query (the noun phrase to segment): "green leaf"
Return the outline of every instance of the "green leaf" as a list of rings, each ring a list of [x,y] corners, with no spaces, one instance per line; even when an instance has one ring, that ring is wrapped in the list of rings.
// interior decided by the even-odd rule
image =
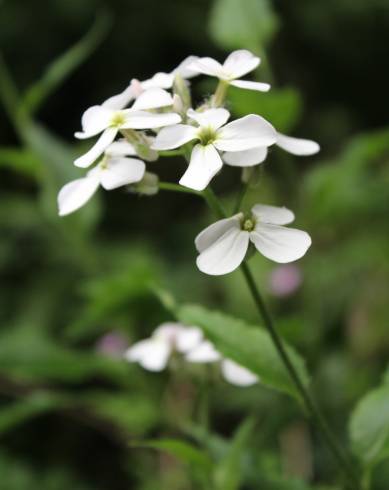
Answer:
[[[14,148],[0,148],[0,167],[4,167],[8,168],[28,177],[33,178],[38,180],[42,169],[41,163],[37,157],[30,151],[22,149]]]
[[[110,25],[110,17],[106,12],[98,16],[94,24],[87,34],[66,52],[49,65],[40,80],[35,83],[26,91],[23,102],[25,110],[31,114],[38,110],[44,102],[71,74],[80,65],[91,55],[102,41],[107,33]]]
[[[228,94],[228,99],[231,105],[232,110],[236,116],[242,117],[250,113],[259,114],[266,119],[270,121],[278,131],[287,133],[291,131],[298,121],[300,117],[302,109],[302,99],[298,92],[293,88],[273,89],[268,93],[263,93],[230,87]]]
[[[357,405],[351,417],[349,429],[352,446],[355,453],[367,467],[372,467],[382,460],[389,457],[389,384],[384,385],[368,393]]]
[[[299,395],[287,371],[282,363],[269,335],[263,328],[249,325],[241,320],[216,311],[211,311],[197,305],[189,305],[179,308],[177,313],[179,320],[186,324],[199,326],[207,337],[215,344],[217,349],[225,356],[237,362],[259,376],[262,384],[293,396],[299,400]],[[304,384],[308,385],[308,375],[305,368],[304,362],[294,349],[284,342],[289,355]]]
[[[262,48],[271,41],[278,28],[278,20],[271,6],[270,0],[217,0],[214,4],[210,17],[209,29],[210,35],[216,43],[225,50],[244,48],[255,50]]]
[[[247,447],[249,441],[253,434],[253,431],[255,427],[255,418],[249,417],[241,424],[235,434],[228,450],[223,459],[219,462],[215,471],[215,480],[217,489],[224,490],[239,490],[242,480],[242,469],[241,467],[242,457]]]

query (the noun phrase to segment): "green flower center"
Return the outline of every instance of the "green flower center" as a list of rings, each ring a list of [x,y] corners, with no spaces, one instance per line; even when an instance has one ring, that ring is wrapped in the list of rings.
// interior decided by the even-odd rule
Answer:
[[[203,127],[199,130],[198,134],[198,138],[199,138],[202,145],[204,146],[208,145],[212,143],[216,140],[217,136],[217,134],[215,130],[211,127]]]
[[[244,218],[241,223],[241,228],[243,231],[247,231],[250,232],[254,230],[256,223],[255,219],[252,217],[248,218]]]
[[[125,118],[124,114],[120,111],[114,113],[111,119],[110,124],[111,127],[121,127],[125,122]]]

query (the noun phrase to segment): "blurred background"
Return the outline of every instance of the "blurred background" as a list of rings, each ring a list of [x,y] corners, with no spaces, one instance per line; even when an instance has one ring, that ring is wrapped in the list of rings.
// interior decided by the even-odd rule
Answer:
[[[306,424],[296,403],[261,386],[237,388],[215,379],[209,402],[212,433],[205,442],[192,411],[204,372],[198,369],[152,375],[122,361],[121,356],[128,345],[149,335],[160,322],[173,319],[154,291],[160,287],[181,302],[197,302],[258,323],[257,315],[239,271],[220,279],[202,275],[195,267],[194,237],[212,218],[196,197],[160,192],[156,197],[136,196],[125,190],[98,193],[84,209],[66,218],[57,217],[56,196],[62,184],[83,174],[71,162],[90,145],[73,141],[83,110],[124,89],[132,78],[147,79],[157,71],[170,71],[187,55],[213,56],[222,61],[230,50],[248,48],[263,58],[255,78],[273,84],[268,94],[232,89],[228,106],[235,116],[258,112],[284,133],[317,140],[323,149],[318,156],[298,159],[275,149],[263,167],[258,185],[250,190],[247,201],[290,206],[297,215],[296,226],[310,232],[314,245],[299,263],[282,267],[256,256],[249,262],[271,306],[282,334],[303,354],[312,373],[312,389],[339,436],[349,446],[348,419],[358,400],[380,383],[388,363],[389,255],[389,135],[388,116],[389,2],[385,0],[299,0],[294,2],[263,0],[126,0],[39,0],[1,0],[0,5],[0,275],[0,490],[138,490],[207,488],[196,483],[195,463],[154,449],[133,447],[140,441],[165,437],[185,439],[197,447],[206,444],[221,464],[218,472],[231,471],[231,441],[248,413],[255,416],[257,428],[238,460],[239,482],[224,484],[223,489],[340,489],[332,484],[338,471],[314,429]],[[236,169],[227,167],[214,186],[230,208],[240,177]],[[177,181],[183,164],[174,158],[149,165],[166,180]],[[381,462],[374,471],[372,489],[388,489],[389,469]],[[201,78],[194,84],[196,96],[213,91],[213,83]],[[389,412],[389,397],[382,409]]]

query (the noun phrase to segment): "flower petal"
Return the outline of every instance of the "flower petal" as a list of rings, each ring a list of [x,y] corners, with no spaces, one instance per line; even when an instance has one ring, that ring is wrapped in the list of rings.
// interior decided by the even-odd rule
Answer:
[[[244,367],[240,365],[229,359],[224,359],[221,364],[221,369],[223,376],[229,383],[240,386],[249,386],[254,384],[258,382],[258,377],[253,373]]]
[[[146,90],[139,95],[133,105],[131,109],[134,110],[143,110],[154,109],[171,105],[173,104],[173,99],[171,95],[166,91],[161,88],[151,88]]]
[[[225,124],[228,120],[230,116],[229,111],[223,108],[218,108],[214,109],[210,109],[203,112],[197,112],[190,108],[187,112],[188,117],[194,120],[201,126],[209,126],[216,130]]]
[[[295,217],[293,212],[285,207],[278,207],[266,205],[258,204],[252,208],[252,212],[257,219],[262,222],[279,225],[285,225],[290,223],[294,221]]]
[[[268,151],[266,146],[262,146],[264,147],[259,147],[248,150],[233,152],[225,152],[222,156],[224,162],[232,166],[246,167],[256,165],[262,163],[266,159]]]
[[[306,139],[296,138],[277,133],[277,138],[276,145],[288,152],[298,156],[306,156],[315,154],[321,150],[319,144],[312,140]]]
[[[249,241],[249,232],[241,230],[237,228],[231,228],[225,233],[212,245],[203,251],[197,258],[196,262],[199,269],[203,272],[210,275],[222,275],[233,271],[241,264],[247,252]]]
[[[74,161],[74,164],[79,167],[85,168],[89,166],[99,158],[114,140],[118,131],[117,128],[107,128],[101,135],[93,147],[86,153]]]
[[[228,73],[232,79],[240,78],[242,76],[254,70],[258,66],[260,62],[260,58],[252,54],[250,51],[242,49],[243,50],[237,50],[231,53],[226,59],[223,65],[224,71]]]
[[[58,195],[58,201],[59,215],[64,216],[70,214],[83,206],[91,198],[98,188],[100,183],[99,175],[97,172],[92,175],[72,181],[62,187]]]
[[[135,98],[135,94],[131,83],[124,91],[120,93],[109,98],[102,103],[102,107],[105,107],[114,110],[122,110]]]
[[[197,129],[192,126],[182,124],[178,124],[173,126],[161,129],[152,145],[152,149],[157,150],[164,150],[175,149],[196,138]]]
[[[138,159],[121,157],[110,157],[106,163],[107,167],[102,170],[101,175],[101,184],[104,189],[109,190],[140,181],[143,177],[146,167],[144,162]]]
[[[147,89],[156,88],[169,89],[173,86],[174,77],[172,74],[163,72],[158,72],[151,78],[141,82],[141,85],[144,90],[149,90]]]
[[[213,145],[204,146],[197,144],[192,151],[190,163],[186,171],[179,182],[182,185],[199,191],[204,190],[211,180],[222,167],[223,163],[219,154]]]
[[[194,349],[199,345],[202,340],[203,336],[202,332],[199,328],[195,327],[186,327],[182,326],[182,328],[177,332],[176,341],[176,348],[178,352],[182,353],[186,353]]]
[[[280,263],[285,263],[294,261],[300,258],[304,255],[311,244],[311,238],[307,233],[301,230],[265,223],[259,223],[254,231],[250,233],[250,239],[260,253],[271,260]]]
[[[178,74],[184,79],[188,79],[198,75],[199,73],[196,71],[190,68],[190,67],[193,63],[199,59],[199,57],[197,56],[193,56],[193,55],[186,58],[174,69],[172,73],[173,75]]]
[[[181,121],[181,117],[175,113],[164,113],[156,114],[143,111],[129,111],[126,115],[126,122],[121,126],[122,128],[141,129],[149,129],[172,125],[179,123]]]
[[[84,139],[92,137],[100,133],[106,129],[110,124],[110,120],[112,116],[113,112],[111,109],[97,105],[91,107],[84,112],[81,120],[83,132],[76,132],[75,135],[78,139]]]
[[[209,57],[203,57],[199,58],[188,66],[189,69],[199,73],[223,79],[225,79],[226,75],[222,65],[215,60]]]
[[[171,352],[171,348],[169,344],[159,339],[150,338],[136,343],[129,349],[127,351],[125,355],[126,359],[131,362],[138,362],[144,369],[155,372],[161,371],[166,368]]]
[[[217,351],[212,343],[208,341],[204,341],[188,353],[185,357],[187,361],[197,363],[205,363],[214,362],[220,360],[222,355]]]
[[[245,89],[258,91],[263,92],[267,92],[271,89],[271,85],[267,83],[250,81],[240,80],[234,80],[230,82],[230,85],[241,88]]]
[[[214,144],[219,150],[226,151],[239,151],[251,149],[260,146],[269,146],[276,142],[276,132],[272,125],[260,116],[251,114],[229,123],[220,129],[218,131],[218,137]]]
[[[240,221],[243,216],[243,212],[229,218],[219,220],[205,228],[195,239],[195,244],[197,251],[201,253],[206,249],[212,245],[223,235],[230,229],[233,228],[240,229]]]
[[[126,140],[124,139],[120,139],[120,140],[113,142],[105,151],[106,155],[113,156],[134,156],[137,154],[135,149],[133,145]]]

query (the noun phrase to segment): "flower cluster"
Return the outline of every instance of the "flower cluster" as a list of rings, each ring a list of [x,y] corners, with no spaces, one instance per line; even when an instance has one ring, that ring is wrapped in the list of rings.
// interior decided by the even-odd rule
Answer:
[[[259,66],[260,59],[247,50],[239,50],[230,54],[222,64],[211,58],[190,56],[171,72],[160,72],[144,82],[133,79],[124,91],[86,110],[81,119],[82,131],[74,133],[77,139],[99,138],[89,150],[73,162],[80,168],[94,166],[86,175],[65,185],[58,194],[59,214],[63,216],[72,213],[84,205],[100,186],[108,190],[128,185],[140,192],[145,188],[150,195],[157,192],[149,186],[158,187],[158,177],[146,171],[146,163],[152,162],[172,151],[186,157],[188,165],[178,184],[201,194],[225,164],[235,167],[250,167],[261,164],[267,157],[269,147],[275,145],[294,155],[311,155],[319,151],[319,145],[313,141],[283,135],[261,116],[253,113],[229,122],[231,114],[224,106],[229,86],[265,92],[270,89],[270,84],[240,79]],[[287,209],[257,204],[248,215],[241,212],[212,224],[196,238],[196,247],[199,253],[197,264],[201,271],[214,275],[225,274],[237,268],[245,258],[249,247],[253,247],[266,257],[280,263],[291,262],[303,256],[311,243],[308,233],[285,226],[294,219],[293,213]],[[201,75],[207,75],[219,79],[215,94],[203,101],[200,106],[193,108],[189,79]]]
[[[183,325],[179,323],[164,323],[155,329],[151,337],[133,344],[125,353],[126,359],[131,362],[136,362],[145,369],[150,371],[157,372],[164,370],[167,366],[170,358],[175,353],[181,354],[186,361],[194,363],[219,363],[221,372],[225,380],[232,384],[240,386],[248,386],[258,382],[258,377],[248,370],[230,359],[224,358],[215,348],[212,343],[204,339],[201,330],[196,327]]]

